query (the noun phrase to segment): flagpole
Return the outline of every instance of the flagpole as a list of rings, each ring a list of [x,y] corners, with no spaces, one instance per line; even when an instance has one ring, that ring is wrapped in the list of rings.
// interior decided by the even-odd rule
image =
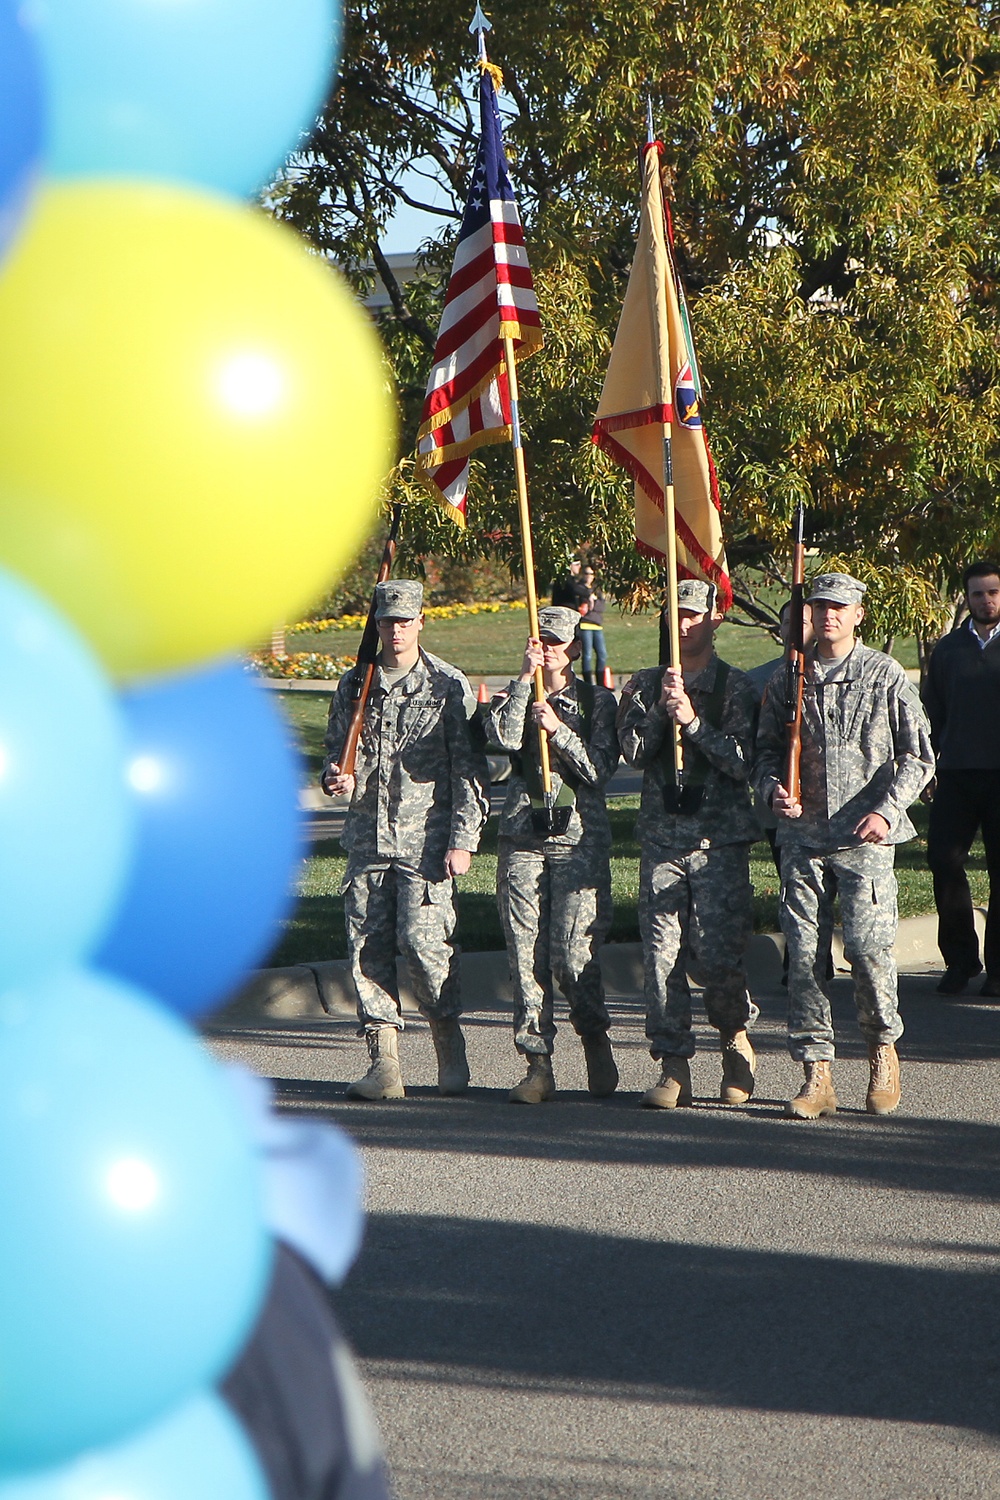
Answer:
[[[663,424],[664,521],[667,571],[667,602],[670,645],[670,668],[681,671],[678,594],[678,574],[675,503],[672,462],[672,421],[666,420]],[[663,299],[657,294],[655,275],[650,281],[653,302],[652,321],[660,351],[659,368],[667,370],[668,382],[670,375],[670,355],[669,330]],[[672,723],[673,753],[675,784],[679,790],[683,785],[684,755],[681,727],[675,719]],[[652,149],[655,139],[651,97],[647,96],[647,146]],[[666,409],[672,412],[673,392],[668,385]],[[671,270],[669,249],[666,245],[665,265],[667,275]]]
[[[513,452],[530,638],[539,639],[539,629],[536,584],[525,466],[519,416],[519,399],[513,337],[503,335],[504,358],[511,412],[511,437]],[[545,809],[550,814],[554,805],[548,737],[540,723],[537,727],[541,780]],[[477,0],[476,9],[469,31],[477,35],[479,65],[485,69],[488,62],[485,33],[493,27],[482,11],[481,2]],[[542,667],[538,666],[534,673],[534,691],[536,704],[547,702]]]
[[[538,612],[534,562],[523,447],[521,440],[516,362],[512,337],[505,336],[503,342],[511,411],[511,432],[515,471],[529,629],[530,636],[535,640],[539,637]],[[542,789],[547,809],[551,810],[553,799],[547,735],[539,724],[538,730]],[[538,666],[534,674],[535,702],[544,703],[546,699],[542,666]]]

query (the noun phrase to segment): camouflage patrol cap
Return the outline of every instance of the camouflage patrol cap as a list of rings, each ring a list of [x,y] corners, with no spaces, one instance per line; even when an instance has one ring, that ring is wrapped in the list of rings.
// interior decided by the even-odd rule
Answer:
[[[547,636],[563,644],[568,644],[575,638],[580,622],[580,617],[577,611],[561,606],[546,606],[539,610],[538,615],[540,636]]]
[[[677,590],[678,598],[678,609],[688,610],[693,613],[704,614],[710,613],[715,609],[717,598],[716,586],[704,580],[687,578],[679,581]],[[666,612],[668,604],[665,600],[662,612]]]
[[[844,605],[861,603],[868,586],[848,575],[841,573],[826,573],[817,575],[812,581],[807,602],[822,601]]]
[[[375,617],[376,621],[389,618],[406,619],[413,619],[421,614],[423,607],[423,587],[419,581],[409,580],[391,580],[375,585],[376,603]]]

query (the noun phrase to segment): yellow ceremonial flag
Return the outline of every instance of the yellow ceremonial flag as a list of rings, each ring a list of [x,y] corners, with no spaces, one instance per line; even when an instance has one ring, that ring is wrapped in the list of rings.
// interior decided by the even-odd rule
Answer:
[[[718,587],[720,607],[727,608],[733,601],[724,548],[716,477],[700,412],[695,356],[681,290],[670,249],[667,213],[660,180],[660,141],[645,145],[642,161],[643,181],[639,236],[593,432],[593,441],[629,471],[635,481],[636,545],[641,552],[665,558],[664,435],[669,430],[671,437],[679,576],[704,578]]]

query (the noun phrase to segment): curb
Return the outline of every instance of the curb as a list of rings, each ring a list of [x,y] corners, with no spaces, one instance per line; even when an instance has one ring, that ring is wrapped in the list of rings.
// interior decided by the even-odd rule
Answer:
[[[231,1002],[211,1019],[206,1029],[215,1032],[264,1028],[294,1021],[355,1018],[355,997],[346,960],[330,960],[291,967],[257,970]],[[466,1010],[512,1008],[512,996],[506,952],[463,953],[460,962],[463,995],[476,998]],[[936,944],[937,916],[927,915],[900,920],[894,952],[902,974],[933,973],[943,967]],[[608,997],[634,998],[642,995],[644,977],[640,943],[607,943],[601,951],[602,973]],[[748,948],[746,964],[752,994],[779,988],[784,939],[780,934],[755,934]],[[417,1008],[404,961],[396,960],[403,1014],[417,1014]],[[838,928],[834,936],[834,960],[838,973],[850,973],[843,954],[842,934]],[[976,909],[977,926],[982,937],[986,912]]]

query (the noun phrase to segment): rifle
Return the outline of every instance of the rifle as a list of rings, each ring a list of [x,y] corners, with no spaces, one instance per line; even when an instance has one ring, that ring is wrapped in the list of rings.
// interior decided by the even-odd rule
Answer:
[[[785,711],[788,734],[787,764],[784,785],[790,796],[799,801],[801,788],[800,768],[801,756],[801,733],[805,671],[804,628],[804,507],[800,500],[793,529],[793,564],[789,627],[789,640],[786,657]]]
[[[376,593],[373,589],[366,622],[357,656],[357,673],[353,687],[351,716],[338,763],[341,775],[354,775],[357,751],[362,728],[364,714],[373,678],[379,641],[375,618]],[[393,506],[392,518],[377,576],[377,585],[384,582],[391,576],[403,506],[398,503]]]

